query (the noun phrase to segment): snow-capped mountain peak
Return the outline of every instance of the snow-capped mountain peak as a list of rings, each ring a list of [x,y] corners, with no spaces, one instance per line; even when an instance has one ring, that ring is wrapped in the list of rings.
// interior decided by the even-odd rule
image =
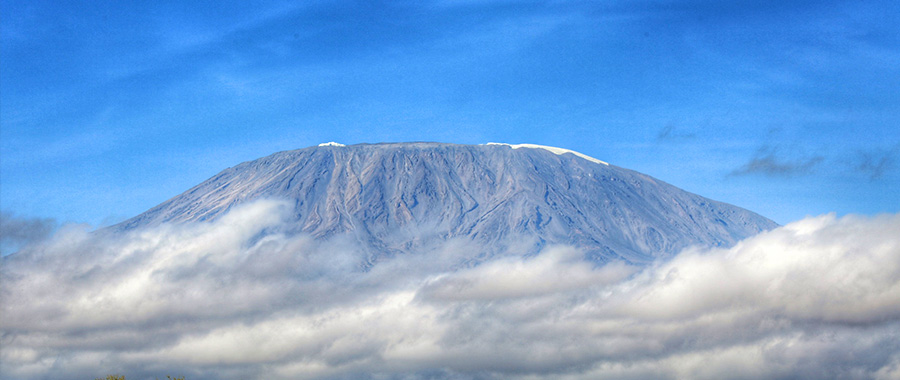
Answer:
[[[282,234],[308,234],[321,240],[343,235],[369,248],[373,257],[417,250],[419,246],[439,244],[446,239],[466,239],[478,245],[484,256],[515,244],[525,255],[551,243],[578,247],[598,263],[619,258],[636,264],[674,253],[689,245],[727,246],[756,233],[776,227],[775,223],[750,211],[692,194],[645,175],[612,165],[566,149],[529,144],[463,145],[419,142],[406,143],[360,144],[344,146],[334,143],[275,154],[229,168],[197,186],[114,228],[131,229],[163,223],[215,220],[237,205],[261,199],[284,199],[292,206]]]

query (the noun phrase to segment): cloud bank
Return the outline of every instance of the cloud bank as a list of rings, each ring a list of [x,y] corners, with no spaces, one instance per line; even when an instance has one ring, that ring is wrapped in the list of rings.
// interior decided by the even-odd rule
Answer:
[[[324,241],[272,233],[290,207],[282,202],[263,201],[236,210],[215,222],[166,226],[117,235],[69,225],[43,241],[3,259],[0,372],[3,379],[50,378],[94,378],[117,372],[136,380],[172,375],[217,379],[543,379],[900,378],[900,215],[811,217],[743,241],[731,249],[689,249],[668,260],[643,268],[614,263],[600,267],[583,260],[583,253],[569,247],[550,247],[528,258],[511,251],[473,264],[481,251],[467,241],[449,241],[414,254],[392,257],[367,267],[368,253],[347,236]]]

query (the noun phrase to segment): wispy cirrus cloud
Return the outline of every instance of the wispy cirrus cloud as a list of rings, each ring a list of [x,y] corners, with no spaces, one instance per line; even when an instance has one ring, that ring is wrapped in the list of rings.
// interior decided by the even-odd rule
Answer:
[[[596,267],[573,248],[555,246],[529,258],[510,251],[473,266],[465,264],[480,252],[478,247],[460,239],[389,259],[364,270],[367,253],[351,239],[317,240],[271,233],[290,207],[278,201],[263,201],[236,210],[216,222],[161,227],[118,235],[67,226],[51,237],[4,259],[2,267],[2,378],[92,378],[116,371],[138,379],[176,373],[196,378],[247,379],[451,378],[455,379],[772,378],[897,378],[900,368],[900,250],[900,214],[869,217],[824,215],[799,221],[745,240],[731,249],[690,249],[666,261],[642,268],[618,264]]]
[[[757,150],[748,162],[731,172],[732,175],[752,175],[756,174],[774,177],[789,177],[808,174],[812,172],[825,158],[819,155],[801,157],[784,155],[778,148],[766,146]]]
[[[682,140],[693,139],[697,137],[696,133],[683,131],[677,128],[672,124],[668,124],[659,131],[657,135],[657,141],[673,141]]]
[[[46,239],[53,231],[57,226],[55,220],[48,218],[33,218],[21,217],[6,211],[0,211],[0,255],[4,255],[8,254],[22,246]]]
[[[900,143],[888,149],[861,151],[858,152],[858,164],[856,168],[858,171],[868,176],[870,180],[876,180],[880,178],[887,172],[895,168],[898,156],[900,156]]]

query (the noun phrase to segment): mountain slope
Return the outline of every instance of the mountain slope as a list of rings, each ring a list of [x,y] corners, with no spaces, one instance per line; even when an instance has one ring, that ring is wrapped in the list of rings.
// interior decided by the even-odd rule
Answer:
[[[533,145],[464,145],[429,143],[391,143],[348,145],[328,144],[275,154],[229,168],[193,188],[115,227],[124,230],[165,223],[215,219],[236,205],[262,198],[288,199],[295,205],[285,233],[306,233],[322,239],[348,234],[374,251],[386,254],[412,250],[424,243],[457,237],[476,240],[489,254],[494,248],[533,239],[532,250],[548,244],[566,244],[582,248],[597,262],[620,258],[633,262],[645,262],[655,257],[670,254],[692,244],[711,246],[730,245],[743,238],[777,226],[774,222],[747,210],[692,194],[643,174],[609,164],[575,152]]]

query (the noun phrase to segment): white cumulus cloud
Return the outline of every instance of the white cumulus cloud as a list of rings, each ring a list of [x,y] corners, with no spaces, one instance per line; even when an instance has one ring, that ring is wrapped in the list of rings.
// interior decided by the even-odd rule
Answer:
[[[667,260],[643,268],[617,263],[600,266],[584,260],[583,252],[567,246],[549,247],[531,257],[509,252],[484,260],[473,242],[456,240],[366,265],[370,255],[348,235],[325,241],[276,233],[289,205],[276,201],[261,201],[238,209],[214,222],[162,226],[120,234],[87,231],[84,226],[65,226],[51,237],[3,259],[0,280],[2,345],[0,378],[90,379],[120,372],[130,379],[163,377],[168,374],[207,379],[582,379],[858,378],[895,379],[900,375],[900,215],[811,217],[745,240],[730,249],[689,249]]]

